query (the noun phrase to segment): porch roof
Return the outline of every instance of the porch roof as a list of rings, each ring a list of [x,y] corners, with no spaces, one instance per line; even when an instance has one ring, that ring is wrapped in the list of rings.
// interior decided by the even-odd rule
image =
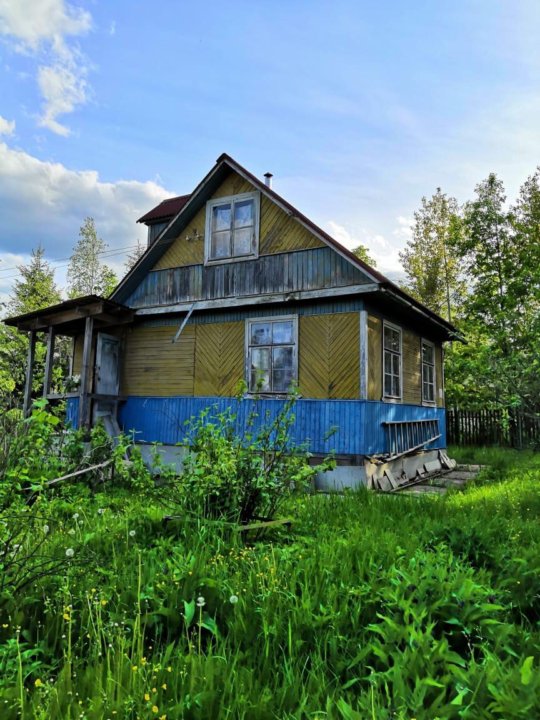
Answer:
[[[21,315],[4,319],[5,324],[16,328],[22,331],[45,331],[51,327],[55,328],[56,334],[72,336],[84,332],[85,321],[87,317],[93,317],[95,326],[99,328],[115,326],[131,322],[134,316],[133,310],[121,304],[96,295],[89,295],[65,301],[46,308]]]

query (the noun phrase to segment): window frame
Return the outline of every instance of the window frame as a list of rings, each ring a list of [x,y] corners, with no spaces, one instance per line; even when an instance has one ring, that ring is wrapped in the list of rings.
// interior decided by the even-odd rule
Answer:
[[[403,328],[387,320],[383,320],[381,343],[382,349],[382,400],[391,403],[398,403],[402,402],[403,396]],[[385,352],[389,352],[393,355],[398,355],[399,359],[399,396],[391,395],[387,395],[385,391]],[[399,353],[396,352],[385,348],[385,328],[387,327],[399,333]]]
[[[257,259],[259,255],[260,210],[260,192],[256,191],[215,198],[213,198],[206,203],[204,249],[204,264],[209,265],[229,263]],[[252,252],[244,255],[236,255],[224,258],[220,258],[214,259],[210,257],[212,242],[212,222],[213,208],[220,205],[231,204],[232,208],[231,216],[234,218],[234,204],[238,202],[242,202],[248,200],[254,200],[254,238],[252,242]]]
[[[421,385],[422,405],[436,406],[437,402],[437,387],[436,352],[436,347],[434,342],[430,341],[425,338],[421,338],[420,350],[421,368]],[[424,365],[433,367],[433,400],[426,399],[424,392]],[[424,362],[423,347],[425,345],[431,347],[433,351],[433,361],[432,365]]]
[[[251,348],[264,347],[289,347],[291,344],[255,346],[251,344],[251,325],[260,323],[271,322],[283,322],[292,321],[293,325],[293,374],[292,383],[298,383],[298,315],[275,315],[270,316],[246,318],[245,323],[244,367],[244,375],[247,387],[247,395],[254,397],[266,396],[277,397],[287,397],[288,391],[259,390],[251,390]]]

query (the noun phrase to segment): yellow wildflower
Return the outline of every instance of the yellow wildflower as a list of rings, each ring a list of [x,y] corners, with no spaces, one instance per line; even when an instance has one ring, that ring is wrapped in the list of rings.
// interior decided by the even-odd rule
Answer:
[[[163,683],[161,687],[162,687],[163,690],[166,690],[167,688],[167,684],[165,683]]]
[[[43,686],[43,682],[39,678],[35,680],[35,687],[41,687]]]
[[[156,714],[160,711],[159,710],[158,706],[154,705],[152,707],[152,712]]]
[[[104,606],[106,605],[108,601],[106,599],[102,599],[101,601],[101,605]]]
[[[145,701],[149,701],[150,700],[150,696],[149,693],[145,693],[144,695],[144,699]]]
[[[135,672],[138,670],[138,666],[137,665],[133,665],[132,667],[132,671]]]

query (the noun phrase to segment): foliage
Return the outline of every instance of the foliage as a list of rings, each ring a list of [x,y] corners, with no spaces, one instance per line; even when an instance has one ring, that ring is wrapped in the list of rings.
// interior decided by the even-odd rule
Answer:
[[[464,492],[425,498],[358,492],[341,497],[304,494],[288,499],[287,512],[294,516],[293,534],[276,531],[255,543],[242,544],[238,535],[225,532],[221,524],[184,514],[164,527],[161,505],[118,485],[92,494],[76,487],[41,495],[38,512],[47,518],[48,533],[30,523],[17,551],[25,558],[39,540],[40,554],[64,560],[56,572],[39,577],[0,601],[0,697],[3,718],[63,720],[75,714],[91,720],[107,717],[208,718],[373,718],[384,720],[528,719],[539,715],[540,599],[539,457],[496,451],[496,470]],[[466,450],[471,461],[490,459],[489,451]],[[5,528],[26,526],[4,514]]]
[[[376,268],[377,265],[375,259],[369,254],[369,250],[364,244],[359,244],[358,246],[352,249],[353,254],[372,268]]]
[[[451,250],[461,233],[461,223],[456,199],[447,195],[439,187],[431,198],[422,197],[421,208],[415,212],[412,235],[400,257],[408,279],[406,289],[410,294],[429,308],[445,317],[451,322],[454,317],[456,307],[459,307],[464,290],[464,284],[461,276],[459,256],[453,254]]]
[[[7,316],[14,316],[38,310],[61,301],[60,293],[54,281],[54,271],[44,259],[44,249],[40,246],[33,251],[29,263],[18,267],[21,278],[15,281],[12,293],[6,307]],[[0,399],[4,405],[8,403],[15,403],[21,398],[25,382],[25,372],[29,341],[26,334],[0,323]],[[46,349],[44,339],[40,338],[36,343],[34,387],[39,387],[42,381]],[[64,364],[65,356],[62,352],[62,346],[58,344],[59,355],[57,359],[57,366]]]
[[[305,491],[316,472],[324,471],[331,465],[330,461],[316,467],[308,465],[308,451],[295,447],[291,439],[291,429],[294,422],[293,408],[296,399],[293,394],[273,418],[268,411],[262,418],[257,407],[248,414],[245,425],[237,421],[242,409],[237,413],[229,409],[217,414],[214,408],[207,409],[189,423],[186,441],[188,452],[184,459],[183,471],[176,483],[176,491],[189,510],[203,517],[212,517],[234,522],[246,523],[255,518],[272,519],[287,498],[294,492]]]
[[[124,265],[126,273],[130,271],[142,256],[146,250],[145,245],[138,239],[135,248],[129,253]]]
[[[107,244],[98,236],[93,217],[87,217],[79,230],[79,239],[75,247],[68,266],[67,275],[69,287],[68,293],[70,298],[94,294],[101,295],[106,297],[111,294],[117,283],[117,279],[112,269],[102,262],[100,256],[107,250]]]

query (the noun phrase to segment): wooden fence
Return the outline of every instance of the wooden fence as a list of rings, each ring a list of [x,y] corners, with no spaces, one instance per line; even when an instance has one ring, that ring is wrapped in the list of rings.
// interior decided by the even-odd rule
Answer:
[[[540,449],[540,416],[531,415],[513,408],[489,410],[464,410],[454,409],[447,409],[447,444],[485,446],[496,445],[521,449]]]

